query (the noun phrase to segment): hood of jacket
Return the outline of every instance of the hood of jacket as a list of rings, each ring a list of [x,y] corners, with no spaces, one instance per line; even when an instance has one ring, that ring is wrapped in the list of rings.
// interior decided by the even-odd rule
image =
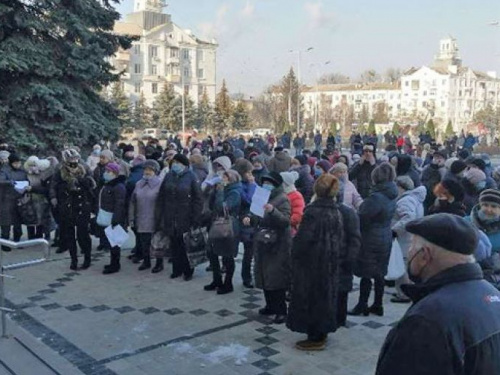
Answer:
[[[394,182],[390,181],[378,184],[374,186],[373,185],[372,192],[375,193],[379,193],[385,195],[388,199],[392,200],[396,199],[398,195],[398,191],[397,186]]]
[[[402,199],[406,197],[410,197],[416,199],[419,203],[423,203],[425,199],[427,194],[427,190],[425,186],[420,186],[410,191],[408,191],[401,195],[398,200]]]

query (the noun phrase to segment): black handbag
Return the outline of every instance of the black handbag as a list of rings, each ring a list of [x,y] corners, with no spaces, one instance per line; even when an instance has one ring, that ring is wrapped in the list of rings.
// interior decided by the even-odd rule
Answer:
[[[271,249],[273,245],[277,243],[278,236],[276,230],[265,228],[260,228],[255,232],[254,237],[254,241],[257,245],[259,248],[263,248],[267,247]]]
[[[217,245],[217,243],[233,241],[235,238],[233,223],[233,219],[228,213],[226,206],[224,206],[224,216],[215,219],[211,225],[208,237],[209,240],[212,244]]]
[[[31,196],[31,194],[25,194],[20,198],[18,199],[17,204],[17,210],[20,220],[20,224],[31,225],[37,225],[37,215],[35,205]]]
[[[208,236],[206,228],[199,228],[195,229],[191,229],[190,231],[183,234],[183,239],[186,250],[187,255],[189,262],[191,268],[195,268],[198,265],[204,263],[208,261],[207,252],[206,250],[207,246]]]

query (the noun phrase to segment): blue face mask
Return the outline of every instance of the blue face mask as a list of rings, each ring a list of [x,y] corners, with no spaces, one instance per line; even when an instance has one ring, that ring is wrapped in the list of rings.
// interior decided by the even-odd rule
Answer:
[[[113,174],[109,172],[105,172],[103,175],[103,178],[105,182],[108,182],[114,179],[115,178],[114,174]]]
[[[264,184],[263,183],[262,188],[269,191],[272,191],[276,188],[273,185],[269,184]]]
[[[323,173],[322,169],[318,168],[314,168],[314,173],[316,177],[318,177],[322,175]]]
[[[182,165],[175,163],[176,164],[172,164],[171,169],[175,174],[179,174],[183,172],[184,171],[184,167]]]

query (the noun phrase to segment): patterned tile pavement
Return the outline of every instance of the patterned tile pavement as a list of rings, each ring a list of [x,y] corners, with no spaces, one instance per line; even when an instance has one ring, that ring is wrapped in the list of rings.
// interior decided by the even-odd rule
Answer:
[[[248,374],[252,375],[331,374],[373,374],[380,347],[387,333],[397,322],[409,305],[390,304],[388,294],[385,303],[386,316],[349,317],[348,328],[341,328],[330,336],[327,348],[324,352],[305,353],[294,350],[294,343],[304,337],[287,330],[285,326],[272,324],[269,318],[258,315],[257,310],[264,305],[262,291],[242,288],[238,269],[235,275],[235,292],[225,296],[203,291],[203,286],[211,281],[203,265],[197,268],[193,281],[171,280],[169,267],[159,274],[152,274],[148,271],[139,272],[136,265],[122,257],[122,271],[114,275],[101,275],[102,268],[108,259],[108,254],[95,253],[93,266],[88,271],[68,272],[69,261],[66,254],[58,255],[44,265],[10,272],[17,277],[6,281],[8,305],[17,311],[10,315],[9,325],[17,325],[72,367],[76,374],[98,375],[113,374]],[[7,263],[34,256],[34,251],[25,249],[22,253],[13,252],[6,255]],[[358,294],[355,290],[350,296],[350,306],[355,304]]]

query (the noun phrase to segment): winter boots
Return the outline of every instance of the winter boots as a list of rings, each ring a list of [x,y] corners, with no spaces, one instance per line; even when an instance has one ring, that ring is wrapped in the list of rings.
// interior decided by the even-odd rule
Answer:
[[[151,259],[149,255],[145,256],[144,255],[143,261],[138,270],[141,271],[151,268]]]
[[[105,266],[103,272],[103,274],[112,274],[120,271],[120,248],[111,248],[110,264]]]
[[[158,273],[164,270],[163,258],[157,258],[156,261],[155,267],[153,268],[151,272],[154,273]]]

